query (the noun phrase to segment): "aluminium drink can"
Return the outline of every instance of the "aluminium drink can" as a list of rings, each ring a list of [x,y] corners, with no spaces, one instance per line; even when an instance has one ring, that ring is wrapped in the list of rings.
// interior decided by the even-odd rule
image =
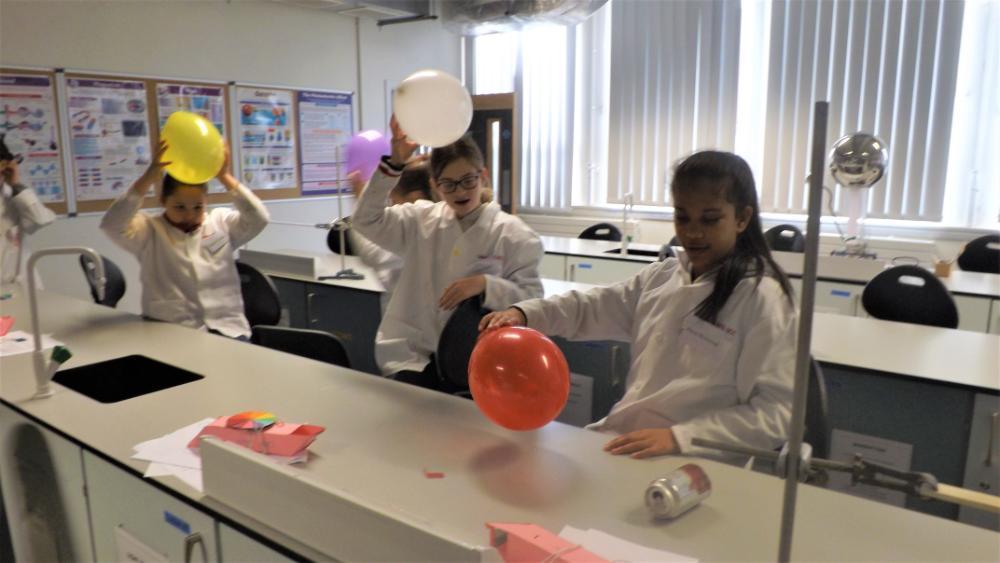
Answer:
[[[686,464],[673,471],[666,476],[655,480],[647,487],[645,494],[645,504],[654,516],[658,518],[674,518],[689,510],[711,495],[711,484],[707,475],[700,466],[693,464]]]

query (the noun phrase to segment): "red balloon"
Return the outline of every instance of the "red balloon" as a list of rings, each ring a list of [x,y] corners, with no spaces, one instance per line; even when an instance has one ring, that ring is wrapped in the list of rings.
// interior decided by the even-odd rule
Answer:
[[[535,330],[524,327],[505,327],[484,333],[473,350],[469,365],[469,385],[474,400],[482,412],[496,424],[512,430],[532,430],[545,425],[559,415],[567,401],[570,387],[569,368],[561,351],[550,339]]]

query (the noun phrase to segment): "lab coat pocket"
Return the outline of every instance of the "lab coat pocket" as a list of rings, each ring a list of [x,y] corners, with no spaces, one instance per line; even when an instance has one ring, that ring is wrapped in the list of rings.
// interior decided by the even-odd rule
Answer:
[[[703,374],[709,377],[716,375],[725,375],[720,372],[735,345],[734,334],[730,331],[704,321],[692,314],[683,321],[678,339],[680,346],[680,361],[683,367],[691,374]]]

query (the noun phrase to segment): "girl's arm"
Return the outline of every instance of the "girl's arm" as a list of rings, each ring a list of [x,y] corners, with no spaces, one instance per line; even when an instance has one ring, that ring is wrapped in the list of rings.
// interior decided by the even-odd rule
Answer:
[[[149,189],[161,181],[163,174],[163,167],[171,163],[160,161],[167,147],[166,142],[161,142],[158,150],[144,174],[121,196],[108,209],[101,221],[100,228],[113,241],[127,251],[135,253],[144,247],[150,236],[151,229],[147,215],[138,212]]]
[[[780,446],[787,438],[790,419],[794,376],[797,320],[793,310],[779,290],[771,299],[764,300],[761,307],[753,313],[757,321],[751,325],[742,343],[742,351],[737,362],[735,378],[740,405],[709,412],[671,427],[680,452],[687,454],[719,456],[720,452],[691,446],[691,438],[696,437],[770,450]]]
[[[402,269],[404,259],[376,245],[350,228],[345,234],[350,240],[350,245],[356,256],[360,258],[362,262],[373,269],[382,283],[387,287],[394,271]]]
[[[225,150],[225,158],[224,163],[217,177],[234,199],[234,209],[229,210],[225,218],[232,247],[240,247],[254,238],[265,228],[269,221],[269,212],[260,199],[249,189],[238,182],[231,172],[230,150],[227,143]]]
[[[373,243],[393,253],[400,255],[405,253],[406,244],[414,239],[412,231],[420,208],[412,205],[385,207],[389,193],[396,184],[401,173],[417,146],[408,140],[393,116],[390,124],[392,131],[392,154],[388,159],[384,158],[359,198],[352,217],[352,226]]]
[[[502,276],[484,275],[485,281],[484,307],[493,310],[501,310],[523,300],[542,297],[544,292],[538,271],[538,267],[544,253],[541,241],[535,233],[529,231],[525,233],[512,233],[507,239]]]
[[[18,224],[25,234],[30,234],[53,222],[56,215],[40,201],[34,191],[20,183],[18,164],[17,160],[11,160],[3,165],[3,181],[11,186],[12,194],[10,201],[16,215]]]
[[[631,278],[610,286],[594,288],[584,292],[574,291],[544,299],[535,299],[519,303],[515,306],[524,313],[527,325],[544,333],[579,340],[631,340],[635,313],[641,292],[651,278],[658,273],[658,268],[669,267],[662,263],[657,263],[645,268]]]

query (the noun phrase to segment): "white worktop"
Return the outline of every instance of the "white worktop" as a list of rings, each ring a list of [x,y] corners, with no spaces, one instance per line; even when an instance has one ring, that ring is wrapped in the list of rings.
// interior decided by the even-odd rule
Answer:
[[[199,381],[113,404],[101,404],[57,385],[54,397],[32,401],[33,382],[28,355],[1,358],[0,401],[130,470],[142,473],[145,463],[129,459],[132,445],[164,434],[199,419],[253,409],[271,410],[285,420],[321,424],[328,429],[312,446],[310,463],[292,470],[350,492],[355,498],[400,512],[456,539],[473,545],[487,542],[484,521],[531,521],[556,532],[564,525],[600,529],[635,542],[708,560],[772,560],[776,555],[783,483],[775,478],[708,461],[699,461],[713,481],[714,494],[694,511],[671,523],[652,522],[641,502],[646,483],[689,460],[670,456],[642,462],[608,455],[600,450],[606,436],[557,423],[527,434],[506,431],[484,420],[472,402],[168,324],[142,321],[138,317],[58,295],[42,295],[42,328],[67,344],[74,354],[66,368],[135,353],[139,353],[206,376]],[[812,487],[800,488],[794,558],[803,561],[992,560],[996,557],[999,534],[934,517]],[[156,480],[177,495],[278,542],[302,547],[246,515],[237,514],[168,476]],[[0,313],[17,317],[17,329],[28,329],[27,299],[16,289],[12,300],[0,302]],[[426,480],[423,469],[445,472],[445,479]],[[349,526],[351,522],[331,522],[330,526]]]
[[[942,328],[915,324],[822,313],[814,313],[812,354],[819,361],[925,379],[992,390],[1000,390],[1000,335]]]
[[[834,256],[818,256],[818,279],[859,284],[865,284],[878,273],[893,265],[886,261]],[[541,236],[546,253],[595,258],[644,262],[654,262],[658,258],[654,256],[632,255],[624,256],[606,251],[620,248],[622,243],[553,236]],[[952,294],[994,298],[1000,298],[1000,274],[989,274],[963,271],[953,268],[949,277],[939,279]],[[802,277],[804,254],[790,252],[772,251],[775,260],[791,277]],[[658,245],[631,243],[629,248],[653,252],[659,249]]]

